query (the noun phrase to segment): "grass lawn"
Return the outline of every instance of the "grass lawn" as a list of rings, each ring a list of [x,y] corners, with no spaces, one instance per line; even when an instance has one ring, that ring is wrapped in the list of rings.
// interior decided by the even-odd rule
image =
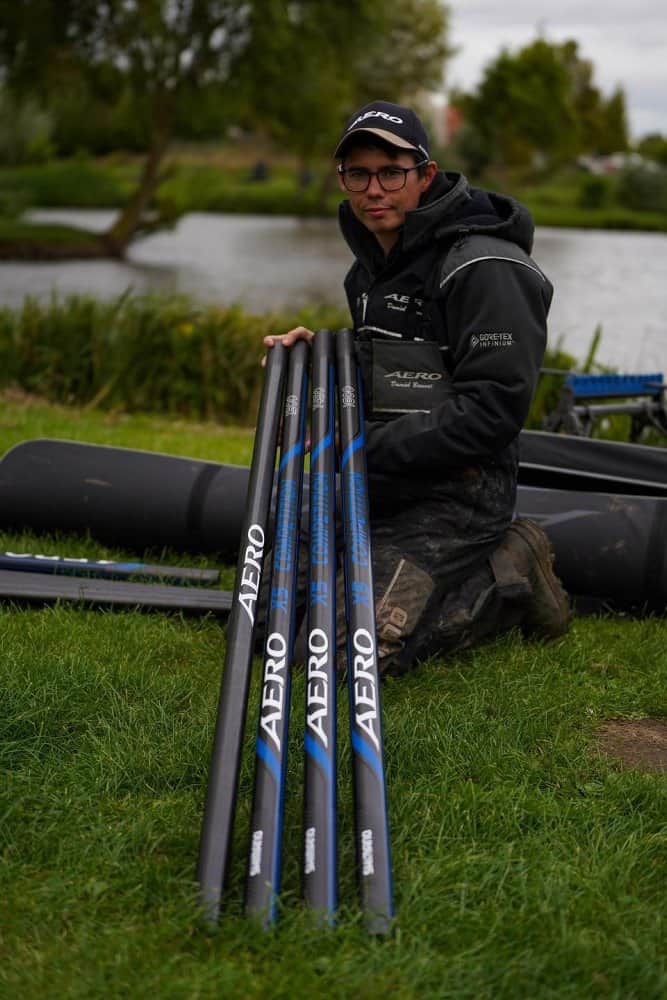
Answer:
[[[197,923],[193,879],[225,640],[224,625],[216,620],[58,608],[30,610],[0,607],[0,757],[3,774],[0,783],[0,996],[22,998],[294,998],[605,998],[653,1000],[667,996],[665,949],[667,814],[664,775],[626,768],[599,752],[597,730],[603,720],[667,716],[667,623],[663,620],[576,620],[569,636],[549,646],[525,643],[514,634],[476,651],[423,665],[411,675],[382,685],[397,915],[395,932],[389,939],[369,940],[359,920],[354,877],[350,764],[344,691],[340,691],[340,923],[334,932],[313,928],[299,901],[303,677],[295,676],[285,838],[285,869],[281,919],[275,932],[261,933],[241,915],[259,676],[255,669],[240,793],[232,880],[219,932],[211,935]],[[51,436],[154,449],[232,462],[249,460],[251,434],[152,418],[82,413],[6,396],[0,399],[0,453],[27,437]],[[89,540],[3,534],[1,548],[119,556]]]

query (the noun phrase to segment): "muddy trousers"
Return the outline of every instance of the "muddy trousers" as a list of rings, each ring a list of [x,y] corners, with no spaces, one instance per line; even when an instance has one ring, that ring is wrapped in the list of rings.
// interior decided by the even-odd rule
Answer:
[[[528,580],[517,575],[513,567],[497,560],[493,553],[463,581],[443,595],[424,571],[404,558],[400,560],[388,585],[375,583],[378,596],[376,607],[380,671],[384,674],[401,674],[425,659],[470,647],[521,624],[524,616],[525,603],[532,593]]]
[[[379,665],[381,673],[401,674],[430,657],[472,646],[521,624],[524,616],[525,603],[532,593],[528,580],[518,575],[513,566],[494,552],[462,581],[444,594],[429,573],[392,547],[389,551],[376,546],[373,559],[374,565]],[[344,576],[341,568],[336,577],[337,656],[339,672],[346,669],[347,616],[345,609]],[[297,635],[294,657],[296,663],[305,661],[306,639],[306,623],[304,619]]]
[[[398,675],[428,657],[471,646],[520,624],[531,586],[497,548],[514,512],[515,476],[504,469],[473,470],[425,497],[417,494],[396,500],[396,492],[371,493],[371,535],[380,671]],[[343,571],[339,568],[336,585],[338,669],[346,669],[346,619]],[[305,606],[295,645],[295,662],[305,660]],[[307,542],[304,538],[299,590],[305,595]]]

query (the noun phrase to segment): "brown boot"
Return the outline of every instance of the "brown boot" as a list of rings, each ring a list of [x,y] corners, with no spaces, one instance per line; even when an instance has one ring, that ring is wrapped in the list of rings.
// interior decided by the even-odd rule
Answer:
[[[530,585],[519,599],[525,610],[520,623],[524,634],[548,639],[556,638],[568,632],[571,617],[570,602],[552,568],[554,556],[547,536],[535,522],[527,519],[517,519],[507,529],[500,544],[491,557],[491,566],[498,581],[516,582],[518,595],[522,583]]]

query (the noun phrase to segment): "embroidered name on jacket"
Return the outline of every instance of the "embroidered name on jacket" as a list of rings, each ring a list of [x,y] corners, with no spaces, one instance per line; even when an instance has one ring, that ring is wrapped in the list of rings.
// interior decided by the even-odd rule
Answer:
[[[438,345],[434,342],[415,341],[399,342],[373,340],[371,344],[372,358],[372,385],[371,412],[373,417],[378,418],[385,414],[393,414],[429,411],[446,397],[446,387],[447,377]]]
[[[395,311],[406,312],[410,304],[414,302],[414,308],[416,315],[421,316],[423,313],[423,299],[395,292],[384,295],[384,301],[387,308]]]
[[[429,383],[440,381],[444,378],[444,374],[439,372],[427,371],[422,372],[418,371],[394,371],[384,375],[384,379],[389,381],[392,387],[417,389],[422,388],[430,388]]]

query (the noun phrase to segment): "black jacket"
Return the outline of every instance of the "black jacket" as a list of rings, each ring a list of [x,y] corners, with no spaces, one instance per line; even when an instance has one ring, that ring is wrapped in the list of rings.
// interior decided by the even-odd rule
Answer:
[[[490,462],[516,463],[516,438],[526,418],[546,345],[546,321],[553,287],[530,257],[534,228],[529,212],[511,198],[470,188],[463,175],[438,173],[416,210],[409,212],[397,243],[387,258],[373,235],[355,218],[347,201],[341,205],[339,218],[342,232],[357,259],[346,276],[345,287],[354,323],[364,384],[368,467],[371,473],[409,478],[442,479],[461,467]],[[426,342],[444,361],[444,385],[434,405],[411,412],[379,412],[372,384],[378,384],[377,352],[404,341]],[[423,379],[437,379],[438,375],[423,373]],[[393,375],[421,374],[394,370]]]

